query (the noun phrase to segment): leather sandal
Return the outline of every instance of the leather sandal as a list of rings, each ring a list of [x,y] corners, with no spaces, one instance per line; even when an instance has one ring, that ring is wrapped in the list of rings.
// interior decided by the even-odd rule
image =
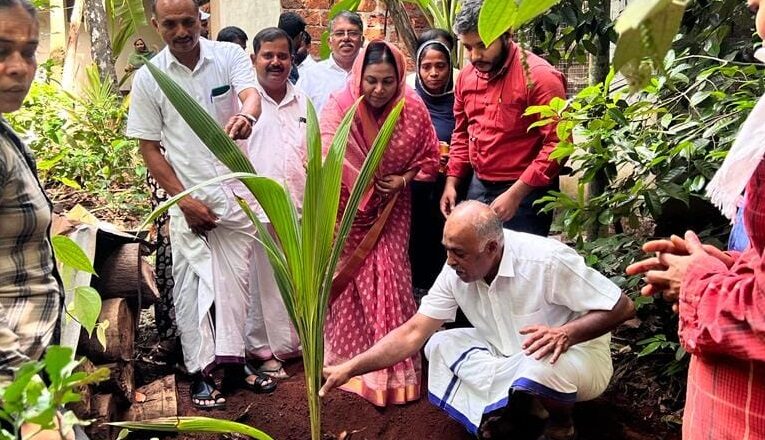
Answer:
[[[212,378],[206,377],[199,375],[194,380],[191,385],[191,402],[196,408],[206,410],[225,407],[225,398],[223,395],[215,386]],[[212,402],[212,404],[205,404],[204,401]]]

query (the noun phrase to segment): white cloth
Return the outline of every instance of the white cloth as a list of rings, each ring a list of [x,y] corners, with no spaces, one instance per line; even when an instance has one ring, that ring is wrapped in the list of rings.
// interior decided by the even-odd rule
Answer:
[[[306,175],[304,164],[306,157],[306,96],[288,81],[286,94],[280,103],[276,103],[263,89],[259,84],[255,87],[261,96],[262,112],[260,118],[247,142],[246,153],[258,174],[275,180],[287,188],[299,212],[301,211]],[[259,219],[264,222],[270,221],[248,191],[247,197]]]
[[[309,54],[299,66],[298,64],[298,71],[300,75],[303,75],[306,70],[310,67],[317,64],[317,63],[310,54]]]
[[[172,246],[174,287],[173,292],[174,303],[186,368],[191,373],[209,369],[217,362],[226,363],[240,363],[245,359],[245,323],[250,303],[249,286],[255,227],[240,208],[219,220],[218,227],[206,233],[206,238],[192,232],[183,217],[170,216],[170,237]],[[213,302],[217,304],[214,322],[209,311]]]
[[[230,172],[201,141],[182,118],[161,90],[145,66],[135,74],[127,125],[127,136],[154,141],[161,141],[166,151],[166,157],[185,189],[189,187]],[[240,47],[232,43],[211,41],[200,37],[200,60],[192,71],[183,65],[166,48],[149,61],[168,75],[187,92],[222,126],[240,110],[239,93],[246,89],[256,87],[256,81],[250,60]],[[204,203],[219,216],[226,212],[232,201],[225,198],[222,184],[213,184],[197,191],[194,196]],[[172,207],[169,214],[177,216],[182,215],[178,207]]]
[[[429,342],[426,351],[429,361],[429,392],[431,399],[472,430],[478,425],[483,414],[499,407],[512,385],[537,394],[573,401],[593,398],[602,392],[610,379],[612,368],[609,347],[610,333],[570,348],[553,366],[526,357],[522,350],[523,336],[518,332],[525,326],[541,324],[553,327],[560,326],[594,310],[612,310],[621,295],[620,289],[598,272],[586,266],[582,257],[569,247],[553,239],[513,231],[505,230],[503,256],[496,277],[489,286],[482,280],[470,283],[461,281],[454,270],[446,265],[423,300],[418,312],[435,319],[453,321],[459,306],[474,327],[468,334],[449,332],[438,333]],[[464,336],[467,342],[458,342]]]
[[[324,60],[320,61],[301,72],[296,86],[302,90],[311,101],[316,111],[317,115],[320,115],[322,109],[331,93],[342,89],[345,85],[348,79],[350,72],[343,69],[337,64],[332,56]]]
[[[258,174],[275,180],[286,187],[299,211],[302,205],[306,174],[303,162],[306,156],[306,96],[288,81],[286,95],[279,103],[275,102],[260,85],[256,87],[261,96],[262,110],[261,116],[248,142],[247,153]],[[300,350],[300,345],[282,298],[270,263],[263,246],[256,242],[251,269],[251,305],[246,322],[247,352],[254,358],[265,360],[275,357],[281,360],[297,355]],[[269,219],[249,193],[248,199],[259,219],[268,225]]]
[[[746,186],[765,154],[765,95],[759,100],[745,121],[723,163],[707,187],[707,194],[714,205],[716,205],[727,218],[734,221],[740,198]]]
[[[300,354],[300,341],[290,319],[279,290],[272,268],[265,250],[261,244],[256,242],[251,268],[251,304],[246,322],[247,352],[251,357],[261,360],[268,360],[274,357],[280,361]]]
[[[192,373],[210,366],[218,358],[221,362],[244,360],[244,324],[248,302],[249,274],[254,228],[233,199],[224,183],[206,186],[193,194],[220,218],[217,228],[202,237],[191,232],[178,206],[171,208],[170,237],[173,252],[174,300],[186,367]],[[126,135],[144,140],[161,141],[166,151],[166,158],[183,186],[187,188],[229,172],[197,137],[175,109],[146,68],[142,67],[135,75]],[[244,90],[257,86],[250,59],[237,45],[200,39],[200,58],[193,70],[183,65],[166,48],[150,61],[166,73],[187,92],[222,126],[239,111],[241,105],[237,95]],[[218,304],[214,324],[210,318],[209,311],[213,303]]]

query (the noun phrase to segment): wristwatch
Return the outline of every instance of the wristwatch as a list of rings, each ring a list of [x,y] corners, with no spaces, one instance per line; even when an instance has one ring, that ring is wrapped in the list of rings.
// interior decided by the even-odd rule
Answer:
[[[242,112],[241,113],[237,113],[236,116],[240,116],[248,120],[249,121],[251,126],[252,126],[256,123],[258,119],[252,115]]]

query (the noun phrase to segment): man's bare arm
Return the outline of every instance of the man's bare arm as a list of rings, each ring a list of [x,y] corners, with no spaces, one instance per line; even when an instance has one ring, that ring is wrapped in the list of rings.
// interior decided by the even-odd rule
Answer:
[[[326,381],[319,394],[323,396],[333,388],[343,385],[352,377],[391,366],[415,354],[425,343],[430,336],[441,327],[444,321],[431,318],[418,313],[405,323],[389,333],[368,350],[341,365],[325,367],[324,374]]]
[[[149,170],[162,188],[172,197],[185,190],[173,169],[167,161],[161,151],[159,142],[155,141],[140,139],[139,142],[140,151]],[[216,227],[217,216],[206,206],[201,202],[191,196],[187,196],[179,201],[178,205],[185,217],[190,229],[195,233],[202,234]]]

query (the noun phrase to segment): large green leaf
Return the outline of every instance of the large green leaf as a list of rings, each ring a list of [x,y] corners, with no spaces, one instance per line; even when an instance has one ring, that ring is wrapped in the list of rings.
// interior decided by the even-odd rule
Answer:
[[[654,68],[663,68],[663,60],[672,43],[679,29],[685,9],[688,4],[688,0],[642,0],[638,2],[631,2],[625,9],[616,21],[614,29],[619,33],[619,37],[613,60],[614,69],[619,71],[627,78],[633,90],[641,88],[648,83]]]
[[[70,307],[68,307],[67,312],[80,323],[90,336],[96,324],[101,309],[102,303],[100,295],[94,288],[87,286],[80,286],[75,288],[73,301]]]
[[[538,16],[543,14],[561,0],[485,0],[481,9],[479,16],[478,28],[479,34],[487,47],[503,34],[509,31],[516,31],[522,26]]]
[[[137,430],[143,430],[167,432],[210,433],[233,434],[242,434],[258,440],[274,440],[270,436],[262,431],[250,426],[237,422],[206,417],[194,416],[196,417],[172,417],[160,418],[136,422],[117,422],[109,423],[110,425]]]
[[[56,235],[51,238],[51,243],[57,260],[62,264],[77,270],[89,273],[95,275],[96,273],[92,263],[80,247],[73,240],[68,237],[60,235]]]

